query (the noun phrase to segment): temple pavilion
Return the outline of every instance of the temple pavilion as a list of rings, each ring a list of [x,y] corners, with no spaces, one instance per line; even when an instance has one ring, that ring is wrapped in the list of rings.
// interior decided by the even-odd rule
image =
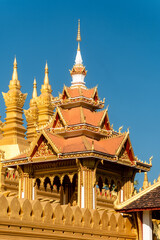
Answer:
[[[115,131],[110,123],[108,115],[108,109],[104,107],[105,101],[100,99],[97,88],[95,87],[88,89],[85,82],[87,72],[82,60],[80,46],[81,38],[79,21],[77,38],[78,46],[74,65],[70,73],[72,79],[70,87],[64,86],[62,93],[57,97],[53,96],[48,74],[48,66],[46,62],[44,82],[41,88],[41,95],[37,97],[36,79],[34,79],[32,99],[30,101],[30,109],[24,110],[27,122],[27,138],[25,138],[25,130],[22,117],[24,101],[27,95],[22,93],[17,71],[17,62],[15,57],[12,78],[9,85],[9,91],[3,94],[6,106],[6,122],[2,124],[0,146],[3,155],[1,164],[5,172],[4,175],[8,173],[8,169],[17,176],[18,182],[17,186],[11,189],[18,192],[19,198],[27,198],[31,200],[37,199],[41,200],[46,199],[64,204],[78,205],[82,208],[113,208],[113,203],[116,198],[120,203],[132,196],[134,191],[134,178],[136,173],[140,171],[150,171],[151,163],[145,163],[139,160],[134,154],[129,135],[129,131],[125,132]],[[5,187],[3,182],[2,187],[8,189],[10,188]]]
[[[41,93],[39,97],[37,93],[36,79],[34,78],[32,99],[30,101],[30,108],[24,111],[27,123],[27,129],[23,125],[23,107],[27,94],[22,94],[20,83],[18,79],[17,62],[15,57],[13,68],[13,74],[9,84],[9,91],[3,95],[6,106],[6,117],[4,123],[0,122],[0,154],[1,158],[0,187],[1,193],[5,193],[7,197],[15,196],[21,200],[25,199],[43,202],[56,203],[62,205],[77,206],[81,209],[86,209],[102,211],[110,211],[115,212],[115,200],[117,209],[127,214],[128,209],[125,204],[130,203],[129,199],[137,199],[135,196],[134,181],[136,173],[141,172],[148,172],[152,166],[151,159],[149,163],[140,161],[134,154],[129,134],[129,130],[124,132],[114,130],[110,123],[108,113],[108,108],[105,108],[105,99],[101,100],[99,96],[97,87],[88,89],[85,80],[87,71],[83,63],[80,47],[81,38],[80,31],[80,22],[78,22],[78,31],[77,38],[78,46],[74,65],[70,73],[72,79],[70,87],[64,86],[63,91],[56,98],[52,94],[52,88],[49,81],[49,76],[48,65],[46,62],[44,81],[41,87]],[[136,239],[136,232],[133,239]]]

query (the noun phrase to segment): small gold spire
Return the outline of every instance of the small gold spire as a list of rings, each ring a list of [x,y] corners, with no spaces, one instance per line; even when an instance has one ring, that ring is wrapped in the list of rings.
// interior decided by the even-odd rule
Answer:
[[[44,84],[45,85],[49,85],[49,80],[48,75],[49,71],[48,70],[48,65],[46,60],[45,71]]]
[[[13,66],[14,64],[15,69],[17,67],[17,63],[16,56],[15,55]]]
[[[80,18],[78,21],[78,28],[77,39],[76,39],[78,42],[78,49],[76,50],[80,51],[80,43],[81,39],[80,30]]]
[[[32,97],[34,100],[37,96],[37,89],[36,78],[34,78],[33,86],[33,90]]]
[[[45,73],[48,73],[48,65],[46,60],[45,71]]]
[[[144,177],[143,186],[143,190],[147,188],[149,186],[148,179],[147,172],[144,172]]]
[[[14,58],[13,69],[12,80],[15,81],[19,80],[18,79],[17,66],[17,62],[16,57]]]

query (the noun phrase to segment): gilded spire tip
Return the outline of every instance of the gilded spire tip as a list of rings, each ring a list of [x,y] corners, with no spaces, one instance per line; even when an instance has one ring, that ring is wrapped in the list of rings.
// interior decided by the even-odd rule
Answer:
[[[144,178],[143,185],[143,189],[145,189],[149,186],[147,172],[144,172]]]
[[[49,71],[48,70],[48,65],[46,60],[45,71],[45,76],[44,81],[44,85],[49,85],[49,80],[48,75]]]
[[[34,80],[33,85],[36,85],[36,77],[34,77]]]
[[[10,83],[13,82],[11,83],[17,84],[18,83],[19,85],[18,79],[17,66],[17,62],[16,57],[15,55],[13,66],[13,70],[12,79]]]
[[[80,52],[80,43],[81,39],[80,28],[80,18],[78,21],[78,28],[77,39],[76,39],[78,42],[78,49]]]
[[[17,67],[17,62],[16,57],[15,55],[13,66],[14,64],[14,68]]]
[[[34,100],[37,96],[37,89],[36,78],[34,77],[33,88],[33,92],[32,97]]]
[[[46,60],[45,71],[45,73],[48,73],[48,65]]]

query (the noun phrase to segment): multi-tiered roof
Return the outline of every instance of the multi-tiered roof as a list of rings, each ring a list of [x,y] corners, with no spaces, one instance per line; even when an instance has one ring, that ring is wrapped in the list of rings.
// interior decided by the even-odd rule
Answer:
[[[70,73],[72,77],[72,83],[70,87],[64,86],[62,93],[58,98],[53,98],[52,104],[57,107],[49,123],[43,127],[39,131],[38,137],[32,142],[29,150],[25,153],[11,160],[5,162],[6,165],[22,164],[38,162],[44,161],[44,156],[46,161],[74,158],[89,157],[93,158],[93,157],[119,164],[130,166],[130,167],[146,171],[150,169],[151,165],[140,161],[135,157],[130,140],[128,131],[123,133],[114,131],[110,124],[108,114],[108,109],[100,110],[104,108],[104,101],[99,99],[97,87],[90,89],[86,87],[84,80],[87,72],[83,64],[80,48],[80,43],[81,39],[80,32],[80,25],[79,25],[77,38],[78,44],[77,54],[76,56],[75,63]],[[45,138],[45,145],[42,143]]]

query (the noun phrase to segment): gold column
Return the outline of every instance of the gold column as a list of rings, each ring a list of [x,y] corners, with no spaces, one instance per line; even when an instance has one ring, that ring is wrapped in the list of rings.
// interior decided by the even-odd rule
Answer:
[[[78,205],[82,208],[86,208],[93,209],[95,206],[96,208],[95,183],[95,169],[96,167],[95,160],[81,160],[83,161],[79,164],[78,177]],[[93,202],[94,200],[94,204]]]
[[[30,200],[32,200],[32,193],[33,189],[32,178],[30,178],[29,173],[24,173],[23,178],[23,182],[24,190],[23,188],[24,194],[24,198],[26,198]]]
[[[4,187],[5,175],[5,168],[2,167],[2,164],[0,160],[0,192],[3,192],[4,191]]]
[[[18,167],[18,170],[17,168],[19,175],[19,198],[26,198],[30,200],[33,200],[33,180],[31,176],[30,171],[26,171],[26,169],[25,170],[20,167]],[[30,170],[29,167],[27,170]]]

